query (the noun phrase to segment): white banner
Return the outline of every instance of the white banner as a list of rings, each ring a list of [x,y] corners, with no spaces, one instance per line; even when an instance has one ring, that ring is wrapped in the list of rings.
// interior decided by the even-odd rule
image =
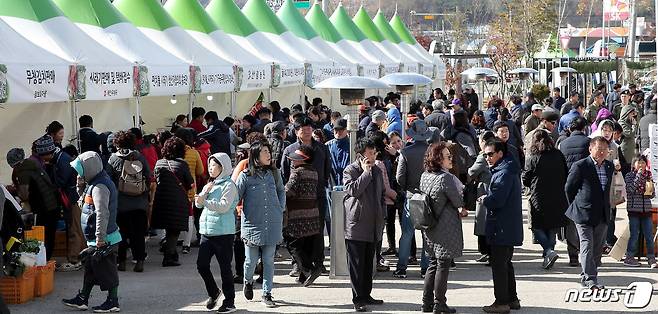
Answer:
[[[86,66],[85,82],[86,88],[86,100],[107,100],[131,98],[133,95],[133,66],[128,67],[116,66],[112,67],[94,66]]]
[[[68,76],[68,66],[55,65],[51,66],[45,65],[7,65],[6,79],[4,80],[7,84],[7,103],[38,103],[64,101],[68,100],[67,88]]]
[[[180,67],[148,67],[150,89],[149,96],[161,96],[185,94],[189,93],[190,77],[189,66],[182,66]]]
[[[235,77],[233,67],[220,66],[200,65],[201,71],[200,75],[201,85],[201,89],[203,93],[213,93],[232,92],[235,87]]]
[[[293,65],[280,65],[280,74],[278,78],[279,80],[277,87],[296,86],[302,85],[304,82],[306,72],[303,65],[299,66]]]
[[[271,65],[266,64],[264,65],[243,65],[242,82],[241,80],[240,90],[243,91],[263,89],[268,89],[272,78],[272,72]]]

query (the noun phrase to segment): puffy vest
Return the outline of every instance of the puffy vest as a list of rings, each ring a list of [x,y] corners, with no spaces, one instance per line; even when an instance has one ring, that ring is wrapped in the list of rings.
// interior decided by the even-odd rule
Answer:
[[[88,183],[85,189],[83,203],[81,210],[81,224],[82,230],[87,241],[94,241],[96,238],[96,217],[97,213],[92,195],[92,189],[98,185],[105,185],[110,192],[108,208],[110,214],[109,217],[106,232],[106,236],[118,230],[118,226],[116,222],[117,214],[118,192],[114,184],[106,173],[102,172]]]
[[[229,176],[217,182],[208,195],[206,199],[218,198],[222,196],[223,191],[229,188],[234,188],[236,192],[236,196],[227,212],[221,213],[205,209],[201,213],[199,224],[199,233],[208,236],[214,236],[232,234],[236,234],[236,226],[235,211],[239,198],[235,184]]]

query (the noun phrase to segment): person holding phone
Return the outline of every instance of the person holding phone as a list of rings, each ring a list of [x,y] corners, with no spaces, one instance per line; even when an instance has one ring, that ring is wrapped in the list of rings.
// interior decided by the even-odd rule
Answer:
[[[370,140],[363,139],[356,144],[356,160],[344,170],[344,183],[346,195],[344,200],[345,216],[345,238],[347,253],[347,257],[353,296],[352,301],[357,312],[367,312],[367,305],[376,305],[383,304],[383,300],[377,300],[371,296],[373,276],[373,261],[377,243],[382,240],[382,232],[386,208],[384,178],[382,171],[375,166],[376,152],[376,144]]]

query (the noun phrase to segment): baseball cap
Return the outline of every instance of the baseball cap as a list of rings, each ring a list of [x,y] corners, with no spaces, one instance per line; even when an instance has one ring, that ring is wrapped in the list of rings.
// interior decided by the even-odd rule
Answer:
[[[339,119],[333,127],[333,130],[345,130],[347,127],[347,120],[345,119]]]
[[[532,111],[538,110],[542,110],[545,108],[542,105],[538,104],[534,104],[531,108]]]
[[[298,149],[288,155],[287,157],[292,160],[303,161],[301,160],[306,160],[310,159],[310,156],[308,156],[303,152],[300,150]]]

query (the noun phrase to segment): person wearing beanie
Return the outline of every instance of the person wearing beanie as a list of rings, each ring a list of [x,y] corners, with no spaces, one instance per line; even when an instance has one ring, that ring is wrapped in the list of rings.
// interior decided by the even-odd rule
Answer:
[[[541,117],[541,121],[538,127],[534,130],[526,134],[525,139],[524,137],[525,156],[530,156],[530,146],[534,133],[538,130],[542,129],[547,131],[551,137],[554,144],[557,140],[557,137],[553,136],[555,135],[554,131],[560,118],[559,114],[556,111],[549,110],[542,112]]]
[[[544,110],[543,106],[539,104],[536,104],[531,107],[532,110],[530,115],[525,119],[524,124],[524,134],[527,134],[531,132],[538,127],[541,122],[541,117]]]
[[[372,120],[371,121],[371,122],[366,129],[365,133],[367,138],[370,138],[372,134],[376,131],[379,131],[386,121],[386,113],[380,110],[375,110],[371,115]]]

